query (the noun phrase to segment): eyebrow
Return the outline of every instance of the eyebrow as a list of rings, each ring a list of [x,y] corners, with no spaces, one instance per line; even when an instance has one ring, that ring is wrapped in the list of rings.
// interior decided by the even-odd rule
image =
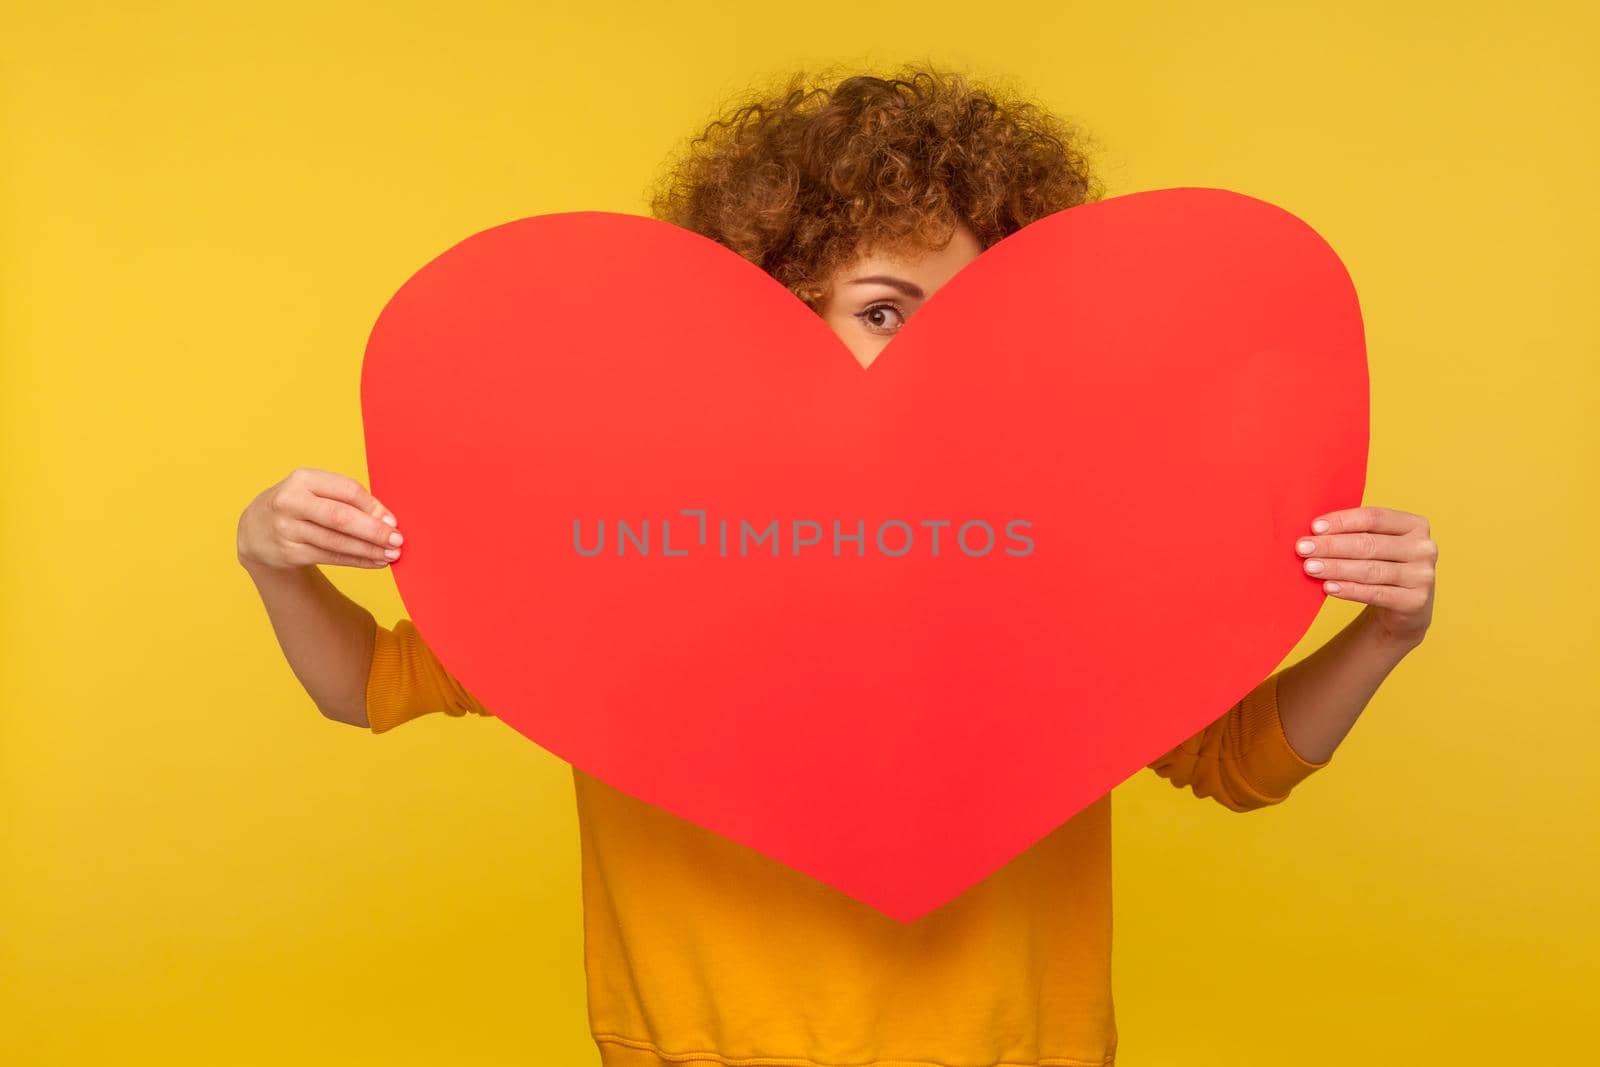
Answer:
[[[886,285],[899,290],[912,298],[921,299],[925,296],[924,290],[911,282],[890,275],[870,275],[852,279],[846,284],[859,284],[874,283]]]

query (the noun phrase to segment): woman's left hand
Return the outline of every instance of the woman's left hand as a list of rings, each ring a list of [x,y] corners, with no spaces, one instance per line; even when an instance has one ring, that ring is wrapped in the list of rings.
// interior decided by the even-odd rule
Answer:
[[[1327,594],[1369,605],[1366,611],[1385,636],[1407,647],[1420,643],[1431,621],[1438,550],[1425,517],[1398,510],[1378,507],[1362,507],[1325,513],[1312,522],[1313,534],[1295,543],[1306,573],[1321,581]]]

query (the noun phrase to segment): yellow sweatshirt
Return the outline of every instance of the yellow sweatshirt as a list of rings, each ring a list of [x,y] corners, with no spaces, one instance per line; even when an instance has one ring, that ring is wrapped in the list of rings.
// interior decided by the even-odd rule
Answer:
[[[1110,977],[1112,918],[1109,794],[1093,803],[981,883],[915,922],[904,925],[776,861],[624,793],[573,768],[580,827],[589,1024],[604,1067],[779,1065],[786,1067],[1087,1067],[1113,1064],[1117,1042]],[[1281,802],[1294,785],[1329,762],[1308,763],[1287,742],[1276,703],[1278,672],[1265,680],[1224,716],[1148,765],[1175,785],[1239,812]],[[378,629],[366,693],[370,730],[378,734],[426,713],[491,715],[444,669],[407,618]]]

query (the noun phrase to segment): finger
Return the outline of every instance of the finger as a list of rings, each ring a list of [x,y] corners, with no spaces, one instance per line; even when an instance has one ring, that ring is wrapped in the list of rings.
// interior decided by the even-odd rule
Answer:
[[[307,479],[288,494],[291,504],[289,511],[290,515],[374,544],[398,547],[404,538],[384,521],[360,510],[359,506],[339,497],[324,495],[317,487],[320,483]],[[335,492],[351,493],[348,489],[342,490],[335,488]]]
[[[302,519],[289,518],[283,523],[280,532],[286,541],[314,546],[332,554],[358,557],[369,560],[391,560],[398,557],[400,549],[381,546]]]
[[[1374,585],[1344,581],[1325,581],[1323,585],[1324,591],[1331,596],[1406,613],[1421,611],[1427,605],[1428,593],[1424,590],[1384,585]]]
[[[1421,516],[1396,509],[1373,506],[1364,506],[1325,513],[1314,518],[1311,527],[1314,533],[1338,534],[1343,533],[1368,532],[1379,534],[1402,534],[1427,528],[1427,521]]]
[[[360,557],[337,554],[332,554],[324,561],[332,565],[336,565],[379,569],[387,566],[394,561],[383,559],[377,560],[365,559]]]
[[[316,495],[344,502],[359,510],[363,515],[379,520],[392,527],[396,525],[393,514],[380,502],[357,480],[348,476],[313,468],[302,468],[296,472]]]
[[[1373,559],[1406,562],[1419,558],[1422,554],[1421,545],[1412,532],[1402,536],[1362,532],[1322,535],[1300,538],[1295,545],[1296,554],[1309,558],[1324,558]]]
[[[1306,560],[1303,566],[1308,575],[1325,580],[1339,580],[1371,585],[1390,585],[1411,588],[1425,587],[1432,578],[1432,568],[1425,564],[1395,562],[1379,560],[1349,560],[1330,558]]]
[[[373,559],[328,551],[316,545],[294,542],[287,542],[284,554],[287,562],[297,566],[303,566],[313,564],[324,564],[370,568],[380,568],[388,566],[391,561],[387,559]]]

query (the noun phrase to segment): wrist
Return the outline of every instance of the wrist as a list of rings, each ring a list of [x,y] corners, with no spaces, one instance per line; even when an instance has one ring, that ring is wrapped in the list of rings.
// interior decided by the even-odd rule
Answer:
[[[1397,662],[1421,644],[1426,631],[1396,633],[1385,624],[1377,609],[1369,606],[1357,618],[1356,623],[1372,643]]]
[[[266,562],[254,556],[242,546],[237,549],[237,559],[240,565],[253,576],[270,572],[274,569]]]
[[[269,581],[295,575],[307,570],[311,565],[276,566],[260,559],[253,557],[244,551],[240,551],[237,558],[240,564],[255,582]]]

